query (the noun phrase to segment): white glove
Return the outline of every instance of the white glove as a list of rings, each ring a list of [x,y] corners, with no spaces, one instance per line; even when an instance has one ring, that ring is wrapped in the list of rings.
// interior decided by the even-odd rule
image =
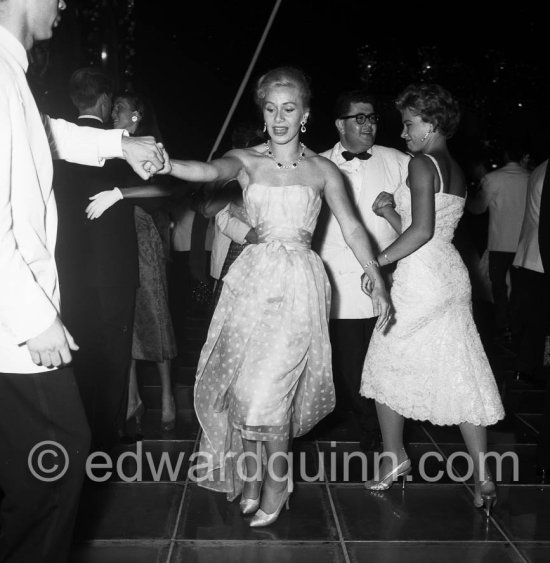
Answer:
[[[117,186],[111,190],[103,191],[90,197],[91,203],[87,206],[85,211],[87,215],[87,218],[92,220],[99,218],[102,214],[119,200],[123,199],[123,195]]]

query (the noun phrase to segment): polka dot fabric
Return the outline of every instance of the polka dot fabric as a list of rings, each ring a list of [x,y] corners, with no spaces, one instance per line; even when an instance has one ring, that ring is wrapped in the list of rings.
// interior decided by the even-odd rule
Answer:
[[[251,183],[244,191],[244,199],[251,222],[258,233],[260,244],[247,246],[230,268],[200,356],[195,387],[195,408],[203,430],[200,449],[208,463],[196,473],[202,479],[201,486],[226,493],[230,500],[240,493],[243,484],[235,467],[243,446],[240,438],[269,441],[305,434],[334,408],[335,400],[331,367],[331,355],[327,321],[330,303],[330,286],[321,260],[309,247],[321,205],[320,193],[309,186],[299,185],[275,187]]]

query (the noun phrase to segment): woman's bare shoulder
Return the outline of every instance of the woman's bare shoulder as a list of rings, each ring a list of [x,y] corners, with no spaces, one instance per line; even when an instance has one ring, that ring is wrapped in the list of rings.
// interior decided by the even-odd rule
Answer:
[[[413,156],[409,161],[408,165],[409,173],[432,173],[436,170],[432,158],[435,158],[422,153],[418,153]]]

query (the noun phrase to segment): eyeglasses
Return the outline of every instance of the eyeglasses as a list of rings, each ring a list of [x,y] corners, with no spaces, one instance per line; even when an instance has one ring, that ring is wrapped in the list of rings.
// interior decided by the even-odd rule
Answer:
[[[362,125],[368,120],[372,124],[376,124],[379,122],[380,118],[379,114],[375,113],[366,114],[362,113],[358,113],[353,115],[343,116],[338,119],[349,119],[354,118],[357,124]]]

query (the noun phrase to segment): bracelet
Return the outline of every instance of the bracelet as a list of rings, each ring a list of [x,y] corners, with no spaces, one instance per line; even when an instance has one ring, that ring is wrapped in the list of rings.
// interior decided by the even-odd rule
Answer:
[[[370,260],[362,267],[365,269],[366,269],[370,267],[374,267],[379,268],[380,266],[376,258],[374,258]]]

